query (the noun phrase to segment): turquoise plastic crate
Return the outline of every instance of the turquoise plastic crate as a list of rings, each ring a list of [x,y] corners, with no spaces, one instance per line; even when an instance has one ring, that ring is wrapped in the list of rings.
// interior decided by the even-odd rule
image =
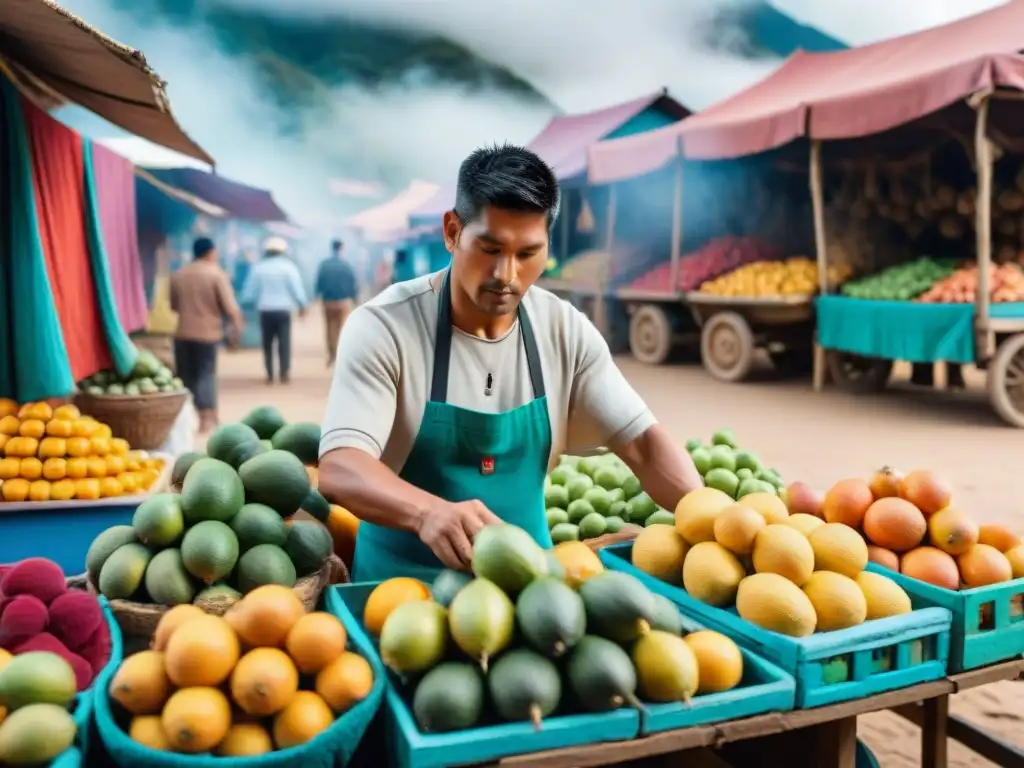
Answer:
[[[640,733],[640,719],[636,710],[627,708],[607,713],[558,716],[545,719],[541,729],[536,731],[531,723],[505,723],[442,734],[425,734],[420,731],[410,708],[389,674],[386,696],[390,764],[396,768],[440,768],[489,762],[513,755],[581,745],[632,739]],[[366,600],[377,583],[362,583],[329,588],[327,595],[327,608],[351,619],[362,616]]]
[[[654,704],[645,702],[641,715],[641,735],[648,735],[664,731],[735,720],[775,711],[787,711],[795,708],[796,682],[790,674],[741,646],[744,666],[742,683],[736,688],[725,692],[695,696],[687,703]],[[686,614],[686,608],[678,606],[684,630],[689,633],[708,628]]]
[[[162,752],[150,749],[132,740],[114,714],[107,691],[117,667],[107,668],[94,686],[93,704],[95,721],[100,738],[114,764],[126,768],[294,768],[334,768],[347,765],[380,707],[385,692],[385,672],[374,647],[350,616],[337,614],[344,624],[349,637],[349,647],[368,660],[374,676],[374,684],[368,696],[334,721],[333,725],[306,744],[256,757],[219,757],[207,754],[189,755]]]
[[[950,671],[958,672],[1020,657],[1024,651],[1024,578],[990,586],[954,591],[932,585],[872,563],[868,569],[884,575],[900,584],[913,599],[925,605],[948,609],[953,615],[949,664]],[[989,620],[982,622],[982,611],[990,612]]]
[[[599,554],[606,567],[633,575],[654,591],[668,598],[709,628],[722,632],[792,675],[796,681],[796,708],[810,708],[868,696],[941,678],[947,673],[952,615],[946,608],[925,607],[919,601],[911,614],[872,621],[849,629],[795,638],[762,629],[739,617],[736,612],[707,605],[691,597],[680,587],[665,583],[642,572],[631,564],[632,543],[604,547]]]
[[[73,715],[77,730],[76,740],[77,748],[70,749],[54,763],[62,768],[72,768],[75,760],[81,761],[83,755],[89,756],[90,738],[92,734],[94,693],[101,680],[113,675],[123,658],[123,640],[121,630],[106,598],[101,596],[98,600],[109,631],[111,648],[109,660],[94,680],[92,686],[76,698],[75,708]]]

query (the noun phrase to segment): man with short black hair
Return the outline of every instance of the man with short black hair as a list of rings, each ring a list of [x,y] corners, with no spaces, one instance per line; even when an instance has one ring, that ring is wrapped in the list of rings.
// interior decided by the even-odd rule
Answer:
[[[443,215],[443,236],[453,261],[447,270],[396,284],[353,312],[341,335],[334,378],[324,418],[318,488],[331,501],[344,505],[361,519],[354,555],[354,582],[410,575],[430,582],[442,567],[468,569],[473,538],[486,525],[507,521],[524,529],[542,546],[551,547],[544,502],[546,471],[563,450],[607,445],[623,459],[655,501],[668,509],[702,482],[687,452],[667,433],[615,365],[605,341],[587,318],[566,302],[533,285],[547,266],[551,228],[559,210],[559,186],[551,170],[535,153],[512,145],[474,151],[461,165],[453,209]]]
[[[216,248],[209,238],[202,237],[195,240],[193,247],[193,261],[170,275],[170,306],[178,315],[178,326],[175,334],[174,347],[176,372],[193,395],[196,408],[200,417],[200,433],[207,433],[217,426],[217,396],[216,365],[219,344],[223,341],[225,319],[230,320],[232,336],[241,332],[243,321],[228,275],[219,265]]]
[[[319,266],[316,281],[316,295],[323,301],[328,367],[334,364],[339,335],[349,315],[353,310],[358,293],[358,285],[355,273],[343,254],[344,248],[342,241],[336,239],[331,242],[332,256],[322,261]]]

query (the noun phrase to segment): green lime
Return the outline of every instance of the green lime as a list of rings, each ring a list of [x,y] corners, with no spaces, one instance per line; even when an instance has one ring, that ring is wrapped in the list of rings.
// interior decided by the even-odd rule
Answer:
[[[613,501],[608,510],[608,517],[616,517],[621,518],[624,520],[628,519],[628,502],[621,500]]]
[[[617,533],[622,529],[626,522],[621,518],[617,516],[607,516],[605,519],[607,533]]]
[[[747,451],[737,451],[735,454],[735,461],[737,469],[747,469],[755,473],[762,469],[762,465],[758,457],[754,453]]]
[[[634,474],[630,474],[623,479],[621,486],[625,499],[631,499],[642,492],[642,488],[639,480]]]
[[[563,486],[567,484],[569,480],[576,476],[577,472],[570,466],[566,464],[561,464],[552,470],[548,477],[553,485]]]
[[[596,512],[588,515],[579,522],[579,534],[581,539],[593,539],[605,534],[607,526],[606,521],[604,516]]]
[[[593,478],[595,474],[600,467],[600,460],[596,457],[582,457],[577,464],[577,471],[591,478]]]
[[[608,491],[608,495],[611,503],[615,503],[617,501],[626,501],[626,495],[622,488],[615,488]]]
[[[607,514],[611,503],[608,491],[600,487],[594,487],[586,492],[583,497],[584,500],[590,503],[594,511],[603,516]]]
[[[576,475],[567,482],[566,487],[568,491],[570,501],[574,501],[583,498],[586,492],[592,488],[594,484],[591,478],[586,475]]]
[[[704,447],[700,447],[691,453],[691,458],[699,474],[703,476],[712,468],[711,458],[711,454],[710,450]]]
[[[642,523],[657,510],[657,506],[653,500],[645,493],[641,493],[630,500],[627,504],[628,515],[627,519],[631,522],[636,523]]]
[[[568,489],[563,485],[552,485],[545,491],[545,503],[546,507],[556,507],[564,509],[568,507],[569,497]]]
[[[741,482],[745,480],[750,479],[754,477],[754,473],[750,469],[746,468],[741,468],[736,471],[737,477]]]
[[[577,541],[580,537],[579,530],[576,525],[569,523],[562,523],[553,527],[550,532],[552,540],[555,544],[561,543],[567,541]]]
[[[655,525],[666,525],[675,526],[675,518],[673,513],[663,509],[659,509],[647,518],[644,524],[646,528]]]
[[[607,466],[598,469],[594,476],[594,481],[596,485],[607,490],[618,489],[622,482],[622,477],[620,471],[615,467]]]
[[[696,438],[692,438],[687,440],[685,444],[686,450],[691,453],[702,446],[702,441]]]
[[[736,494],[736,498],[742,498],[752,493],[769,493],[773,495],[777,494],[776,489],[769,482],[752,478],[741,481]]]
[[[567,513],[569,522],[577,524],[586,516],[595,512],[593,506],[587,501],[583,499],[577,499],[568,505]]]
[[[706,485],[721,491],[734,498],[735,498],[740,482],[736,475],[727,469],[721,468],[714,468],[708,472],[704,479]]]
[[[549,508],[546,510],[547,524],[549,529],[561,523],[565,523],[569,522],[569,516],[566,510],[559,508]]]
[[[734,432],[730,429],[725,428],[716,431],[712,437],[712,445],[721,445],[736,448],[737,444]]]

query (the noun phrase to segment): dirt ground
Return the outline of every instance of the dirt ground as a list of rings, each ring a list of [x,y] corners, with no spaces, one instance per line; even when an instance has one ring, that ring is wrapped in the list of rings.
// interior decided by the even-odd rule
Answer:
[[[1022,433],[1002,425],[987,405],[977,377],[971,377],[973,392],[951,395],[895,386],[881,395],[853,397],[834,391],[814,394],[809,382],[777,382],[768,371],[752,383],[725,385],[713,381],[697,364],[645,367],[627,356],[618,360],[621,369],[659,417],[681,441],[692,436],[707,439],[716,428],[732,427],[743,445],[758,452],[769,465],[778,468],[787,480],[803,480],[822,490],[845,476],[866,476],[883,463],[906,470],[926,467],[942,473],[956,485],[956,503],[983,521],[1003,521],[1024,534],[1024,501],[1018,496],[1010,459],[1024,444]],[[240,418],[256,404],[273,403],[291,420],[321,420],[331,374],[325,363],[322,320],[316,312],[295,327],[295,358],[290,386],[266,386],[259,351],[225,352],[220,361],[221,418],[225,421]],[[1024,748],[1024,684],[1007,682],[959,694],[951,700],[951,711],[992,733]],[[918,729],[893,714],[880,713],[859,718],[860,734],[885,768],[919,766]],[[994,765],[954,742],[950,751],[950,766],[986,768]]]

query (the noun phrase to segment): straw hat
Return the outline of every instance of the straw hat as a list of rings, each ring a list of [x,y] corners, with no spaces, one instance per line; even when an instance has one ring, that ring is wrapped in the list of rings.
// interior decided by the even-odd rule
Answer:
[[[287,253],[289,249],[287,241],[283,237],[277,236],[272,236],[265,241],[263,248],[265,253],[282,254]]]

